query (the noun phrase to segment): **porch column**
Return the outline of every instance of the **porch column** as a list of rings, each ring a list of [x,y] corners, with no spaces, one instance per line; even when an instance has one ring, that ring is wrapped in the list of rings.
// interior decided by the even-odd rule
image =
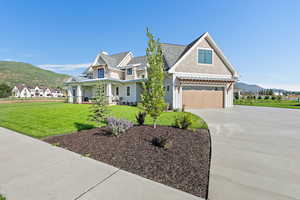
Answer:
[[[112,95],[113,97],[112,92],[112,84],[110,83],[105,84],[107,85],[107,91],[108,103],[111,104],[112,102]]]
[[[178,105],[179,103],[178,107],[182,109],[183,108],[182,93],[182,87],[180,84],[179,86],[178,90],[179,88],[178,95]]]
[[[82,89],[81,85],[77,85],[77,103],[80,104],[82,103]]]
[[[73,103],[73,99],[72,86],[69,86],[67,90],[68,94],[68,101],[69,103]]]

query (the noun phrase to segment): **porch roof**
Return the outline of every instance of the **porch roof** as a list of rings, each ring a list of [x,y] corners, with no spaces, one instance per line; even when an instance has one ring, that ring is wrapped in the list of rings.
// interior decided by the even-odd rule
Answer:
[[[94,79],[88,79],[84,78],[86,79],[77,79],[79,80],[74,79],[64,84],[66,84],[66,85],[70,84],[79,83],[91,83],[95,82],[95,83],[99,81],[113,82],[124,83],[137,82],[141,82],[145,80],[146,79],[142,79],[126,80],[121,80],[112,78],[108,78]]]

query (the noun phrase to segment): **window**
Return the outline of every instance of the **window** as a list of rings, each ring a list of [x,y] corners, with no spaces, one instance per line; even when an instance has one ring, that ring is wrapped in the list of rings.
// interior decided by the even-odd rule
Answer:
[[[167,87],[167,92],[169,92],[170,88],[169,84]]]
[[[104,70],[105,69],[102,68],[98,69],[98,78],[104,78]]]
[[[119,87],[116,87],[116,94],[118,97],[119,93]]]
[[[128,85],[127,90],[127,96],[130,96],[130,87]]]
[[[212,55],[213,51],[212,50],[204,49],[198,49],[198,64],[212,64]]]
[[[127,75],[132,75],[133,73],[132,68],[128,68],[127,71]]]
[[[145,77],[145,75],[142,75],[143,80]]]

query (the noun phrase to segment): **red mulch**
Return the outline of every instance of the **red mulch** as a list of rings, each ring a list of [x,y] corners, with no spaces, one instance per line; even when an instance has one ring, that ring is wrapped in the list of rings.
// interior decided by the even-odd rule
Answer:
[[[71,134],[46,138],[45,141],[49,143],[59,143],[59,146],[81,154],[89,154],[91,158],[98,160],[122,169],[144,177],[167,185],[201,197],[205,198],[207,194],[210,156],[210,136],[208,130],[202,129],[194,131],[184,130],[171,127],[159,126],[155,129],[149,126],[135,126],[118,137],[111,136],[109,129],[105,127],[101,128],[96,128],[82,131]],[[151,140],[158,136],[167,137],[169,142],[171,143],[171,147],[166,150],[152,145]]]

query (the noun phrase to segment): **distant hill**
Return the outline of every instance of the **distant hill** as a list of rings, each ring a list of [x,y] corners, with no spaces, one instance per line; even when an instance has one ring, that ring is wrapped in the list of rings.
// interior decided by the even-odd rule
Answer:
[[[238,82],[235,84],[235,88],[237,88],[244,92],[250,92],[255,93],[259,91],[264,90],[264,88],[254,84],[247,84],[242,82]]]
[[[68,79],[69,77],[68,75],[60,74],[50,71],[42,69],[27,63],[19,62],[14,62],[0,61],[0,83],[7,83],[8,85],[13,86],[17,84],[25,84],[29,86],[42,85],[50,87],[53,87],[62,86],[64,81]]]

